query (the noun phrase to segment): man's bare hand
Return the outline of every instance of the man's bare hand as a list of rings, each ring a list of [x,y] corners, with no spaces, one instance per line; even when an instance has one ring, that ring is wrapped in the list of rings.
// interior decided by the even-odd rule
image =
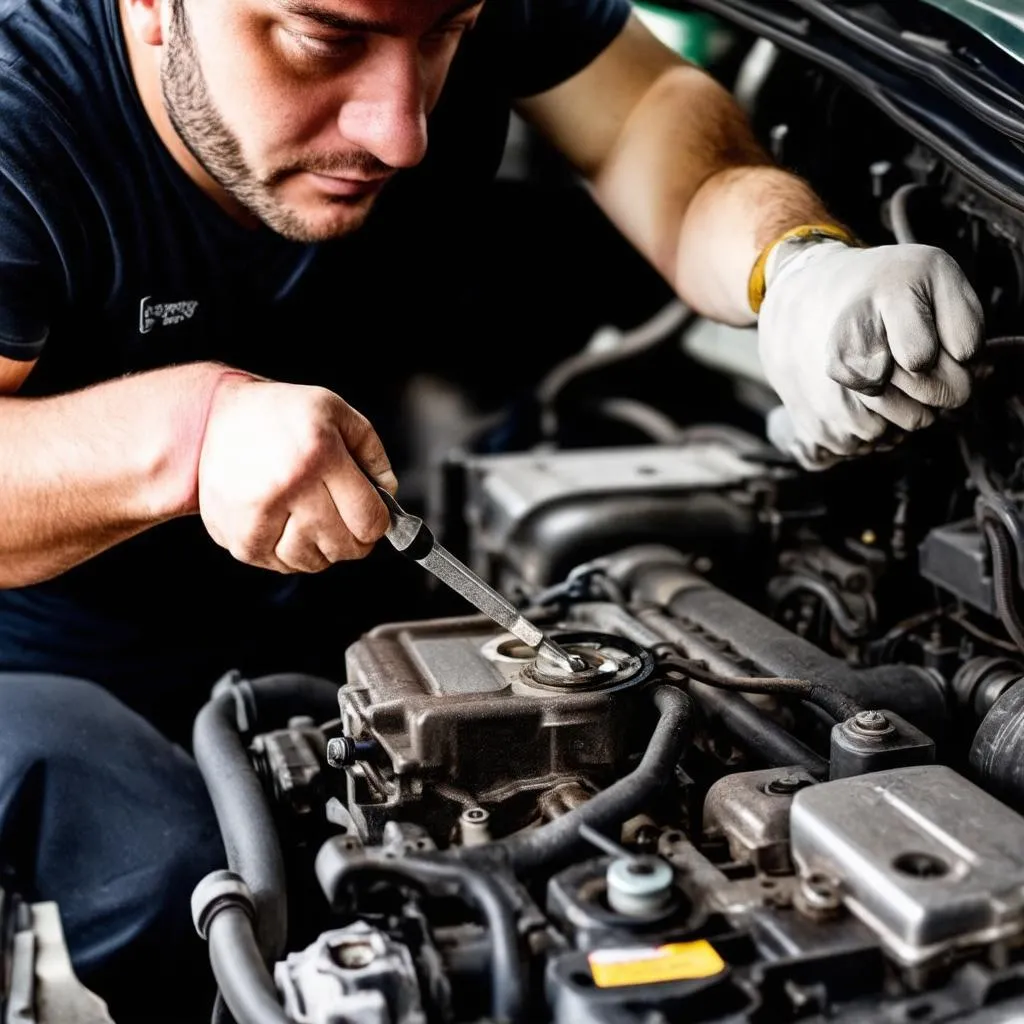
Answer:
[[[211,537],[240,561],[281,572],[318,572],[336,562],[366,556],[388,526],[388,513],[372,482],[394,492],[397,483],[380,440],[368,420],[330,390],[238,377],[224,379],[214,394],[200,455],[198,475],[199,512]]]

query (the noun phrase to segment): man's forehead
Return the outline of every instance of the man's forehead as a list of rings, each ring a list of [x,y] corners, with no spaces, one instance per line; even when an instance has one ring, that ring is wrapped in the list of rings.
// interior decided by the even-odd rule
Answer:
[[[380,32],[397,35],[426,32],[482,5],[483,0],[417,0],[411,3],[407,0],[271,0],[283,12],[308,18],[338,27]]]

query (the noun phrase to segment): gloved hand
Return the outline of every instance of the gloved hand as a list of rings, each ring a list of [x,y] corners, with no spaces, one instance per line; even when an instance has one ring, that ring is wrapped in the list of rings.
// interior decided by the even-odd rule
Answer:
[[[786,407],[769,417],[769,439],[808,469],[823,469],[842,458],[862,454],[899,438],[899,432],[917,430],[932,423],[936,410],[958,407],[968,400],[973,382],[967,364],[983,343],[983,313],[979,300],[956,262],[944,251],[929,246],[905,244],[861,249],[836,240],[798,239],[780,242],[769,256],[765,270],[766,292],[759,316],[759,349],[764,372]]]

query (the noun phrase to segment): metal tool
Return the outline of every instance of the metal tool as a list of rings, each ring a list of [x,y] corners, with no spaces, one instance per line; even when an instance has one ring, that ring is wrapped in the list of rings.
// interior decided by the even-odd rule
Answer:
[[[570,654],[544,635],[543,631],[523,616],[515,606],[437,542],[431,531],[421,518],[406,512],[389,492],[378,487],[378,491],[389,511],[391,520],[386,536],[395,549],[417,562],[499,625],[564,672],[571,673],[585,669],[586,665],[579,656]]]

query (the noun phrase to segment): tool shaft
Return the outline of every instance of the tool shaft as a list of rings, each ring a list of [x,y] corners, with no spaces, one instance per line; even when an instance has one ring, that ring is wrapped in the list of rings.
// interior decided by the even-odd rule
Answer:
[[[395,548],[414,560],[497,624],[529,647],[535,649],[568,672],[576,671],[579,667],[576,660],[521,614],[514,605],[436,541],[428,526],[418,517],[405,512],[391,494],[378,487],[381,497],[389,511],[392,520],[385,535]]]
[[[417,561],[425,568],[467,600],[479,610],[531,648],[537,648],[544,640],[543,632],[523,616],[513,604],[481,579],[445,548],[436,541],[429,553]]]

